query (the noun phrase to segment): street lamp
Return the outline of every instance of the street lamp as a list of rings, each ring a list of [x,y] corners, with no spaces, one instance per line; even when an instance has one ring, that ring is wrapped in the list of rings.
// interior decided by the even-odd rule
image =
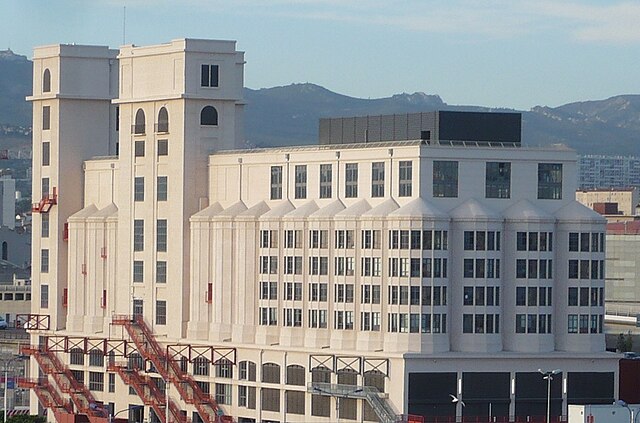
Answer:
[[[550,421],[550,411],[551,391],[551,382],[553,379],[553,375],[559,374],[562,371],[559,369],[549,371],[545,371],[538,369],[539,373],[543,374],[543,379],[547,381],[547,412],[546,422],[549,423]]]
[[[623,400],[619,400],[615,403],[627,409],[630,415],[630,423],[636,423],[636,420],[638,415],[636,414],[635,413],[634,409],[631,409],[628,404]]]
[[[456,408],[455,414],[457,415],[457,408],[458,402],[461,406],[461,413],[464,414],[462,411],[463,407],[467,406],[466,405],[461,399],[456,396],[452,394],[449,394],[452,403],[455,404]]]
[[[6,423],[7,417],[7,398],[8,376],[8,371],[11,364],[16,361],[23,360],[28,358],[28,356],[22,355],[16,355],[4,363],[4,390],[3,388],[4,396],[4,420]]]
[[[126,411],[138,410],[139,409],[145,407],[142,405],[136,405],[120,410],[117,412],[113,414],[110,414],[109,417],[108,422],[111,423],[112,423],[115,418],[117,415]]]

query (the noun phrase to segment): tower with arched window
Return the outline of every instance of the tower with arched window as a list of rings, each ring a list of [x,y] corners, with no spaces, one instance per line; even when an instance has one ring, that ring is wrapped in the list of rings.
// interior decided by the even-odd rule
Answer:
[[[117,52],[106,47],[71,45],[52,45],[35,48],[33,58],[33,95],[29,97],[33,107],[33,219],[32,274],[33,292],[32,313],[50,316],[51,329],[63,328],[70,323],[67,319],[67,305],[63,299],[70,286],[82,275],[80,269],[76,275],[70,268],[81,267],[82,263],[72,264],[68,261],[66,229],[68,217],[83,207],[83,161],[95,156],[105,156],[115,153],[116,135],[115,107],[110,102],[117,94]],[[78,311],[68,316],[82,314]],[[83,322],[79,321],[77,326],[82,327]]]

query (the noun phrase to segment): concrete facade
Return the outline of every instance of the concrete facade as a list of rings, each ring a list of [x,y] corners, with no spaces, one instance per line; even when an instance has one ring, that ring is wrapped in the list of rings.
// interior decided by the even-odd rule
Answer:
[[[562,368],[553,412],[562,413],[568,403],[580,401],[578,375],[587,374],[606,391],[596,399],[608,402],[617,395],[617,356],[604,353],[604,218],[575,201],[576,157],[570,150],[450,145],[417,141],[247,150],[232,150],[242,145],[243,77],[244,56],[231,41],[178,40],[152,47],[125,46],[118,52],[101,47],[51,46],[34,50],[34,198],[58,195],[49,213],[33,213],[33,314],[51,316],[50,331],[32,331],[32,344],[42,336],[123,337],[110,324],[113,315],[142,315],[161,344],[235,348],[236,365],[231,368],[193,361],[187,368],[228,414],[240,422],[381,420],[356,393],[371,385],[383,391],[394,414],[475,413],[450,407],[449,393],[464,396],[468,373],[504,374],[501,415],[540,413],[535,404],[519,409],[520,379],[540,368]],[[93,378],[105,370],[87,363],[70,365],[91,387],[95,397],[117,411],[139,402],[120,379],[99,386]],[[414,374],[451,373],[456,385],[442,397],[422,398]],[[169,393],[189,415],[197,419],[193,406],[180,401],[174,389]],[[579,289],[587,289],[590,301],[572,304]],[[51,159],[42,165],[43,142],[50,142]],[[42,92],[45,69],[51,74],[51,92]],[[42,118],[49,106],[50,126]],[[344,386],[355,387],[342,398]],[[59,357],[69,364],[68,353]]]

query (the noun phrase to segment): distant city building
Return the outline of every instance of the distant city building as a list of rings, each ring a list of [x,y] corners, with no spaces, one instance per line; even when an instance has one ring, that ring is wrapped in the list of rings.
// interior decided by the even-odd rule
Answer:
[[[623,189],[602,189],[580,190],[576,191],[576,200],[588,207],[603,215],[608,216],[614,219],[617,217],[625,217],[629,218],[637,215],[640,198],[638,187]]]
[[[16,182],[10,175],[4,175],[0,177],[0,226],[5,226],[11,229],[15,229],[16,213],[15,205],[16,201]]]
[[[636,187],[640,189],[640,157],[632,156],[615,156],[593,155],[579,156],[579,189],[599,189],[622,188]]]
[[[612,223],[607,224],[606,275],[607,287],[606,296],[607,310],[629,310],[632,316],[640,312],[640,220],[624,222]]]
[[[26,315],[30,313],[31,301],[31,284],[29,279],[23,279],[15,277],[13,281],[6,283],[4,282],[0,283],[0,316],[7,322],[10,327],[15,326],[16,318],[17,315]]]
[[[0,261],[5,265],[9,265],[27,272],[30,270],[31,256],[31,233],[22,227],[11,229],[7,227],[0,227]],[[12,277],[8,278],[4,278],[0,272],[0,283],[9,281],[13,279]]]

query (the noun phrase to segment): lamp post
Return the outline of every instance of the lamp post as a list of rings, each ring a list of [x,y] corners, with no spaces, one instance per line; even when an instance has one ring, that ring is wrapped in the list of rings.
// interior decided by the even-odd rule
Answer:
[[[538,369],[539,373],[543,374],[543,379],[547,381],[547,413],[546,422],[549,423],[550,421],[550,412],[551,392],[551,382],[553,379],[553,375],[559,374],[562,371],[559,369],[549,371],[545,371]]]
[[[21,355],[16,355],[4,363],[4,390],[3,388],[4,396],[4,420],[6,423],[7,417],[7,397],[8,377],[8,373],[11,363],[28,358],[27,356]]]
[[[456,396],[452,394],[449,394],[452,403],[456,405],[456,409],[457,408],[458,402],[461,406],[461,411],[465,406],[466,404],[461,399]],[[456,416],[457,414],[457,409],[456,411]]]
[[[145,407],[142,405],[136,405],[129,407],[118,411],[118,412],[109,415],[109,420],[108,418],[109,423],[112,423],[115,418],[117,415],[126,411],[136,410]]]
[[[637,415],[634,410],[629,407],[628,403],[627,403],[623,400],[619,400],[615,403],[627,409],[630,415],[630,423],[636,423]]]

